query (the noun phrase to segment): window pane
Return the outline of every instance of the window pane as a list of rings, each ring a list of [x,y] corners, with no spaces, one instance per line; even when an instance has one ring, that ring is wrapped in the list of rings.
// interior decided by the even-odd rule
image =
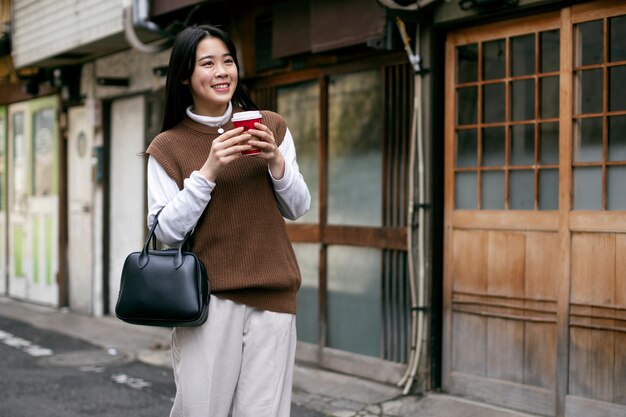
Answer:
[[[314,244],[294,243],[293,246],[299,265],[302,277],[302,283],[297,295],[298,310],[297,313],[297,332],[298,340],[317,344],[319,341],[318,332],[319,312],[318,302],[319,280],[319,244]]]
[[[615,67],[609,68],[609,86],[608,90],[609,98],[609,111],[615,111],[626,110],[626,66],[617,66]]]
[[[533,165],[535,160],[534,143],[534,124],[532,125],[516,125],[511,127],[511,138],[510,161],[511,165]]]
[[[457,130],[457,144],[456,155],[457,167],[473,167],[477,166],[477,131],[474,129]]]
[[[534,171],[530,170],[524,170],[520,171],[516,170],[512,170],[509,174],[510,188],[510,208],[516,210],[534,210]]]
[[[535,74],[535,35],[533,34],[511,38],[511,60],[512,76],[518,76]]]
[[[328,346],[347,351],[376,357],[380,356],[381,325],[382,309],[381,281],[382,271],[382,252],[376,249],[339,246],[329,246],[328,251]]]
[[[329,88],[329,149],[328,220],[329,224],[342,224],[376,226],[382,226],[382,115],[381,96],[383,88],[378,70],[331,77]]]
[[[478,80],[478,44],[471,44],[457,47],[457,83],[473,82]]]
[[[577,76],[579,87],[579,94],[576,99],[577,107],[577,114],[601,113],[603,108],[602,106],[603,80],[602,69],[597,69],[593,70],[590,70],[578,72]]]
[[[477,108],[478,100],[477,87],[469,87],[465,88],[459,88],[457,91],[457,123],[460,125],[473,124],[477,124]]]
[[[503,171],[483,171],[482,176],[482,191],[481,208],[489,210],[499,210],[505,208],[505,177]]]
[[[505,77],[505,40],[503,39],[483,43],[483,76],[484,80],[498,79]]]
[[[53,195],[57,192],[55,179],[56,175],[55,163],[56,145],[54,130],[54,123],[55,113],[54,109],[43,109],[33,113],[33,129],[32,144],[33,154],[31,179],[32,183],[31,189],[34,196],[48,196]]]
[[[626,166],[609,166],[607,169],[607,210],[626,210]]]
[[[291,86],[282,87],[277,90],[277,110],[286,120],[295,144],[299,168],[307,184],[311,194],[311,206],[308,213],[295,221],[299,223],[318,223],[319,219],[319,123],[319,87],[318,82],[310,82]]]
[[[577,65],[589,65],[602,63],[603,59],[603,24],[602,20],[595,21],[578,24],[575,26],[576,34],[576,44],[577,54],[576,61]]]
[[[541,106],[540,113],[542,119],[551,118],[557,118],[559,115],[559,104],[560,94],[559,87],[559,76],[553,77],[545,77],[540,79],[540,88]]]
[[[458,172],[455,176],[455,208],[460,209],[477,209],[477,176],[476,172]]]
[[[538,205],[540,210],[558,210],[559,173],[558,169],[544,169],[539,171],[539,182]]]
[[[609,19],[610,35],[610,42],[609,40],[610,49],[609,53],[611,62],[626,60],[626,15],[615,17]]]
[[[483,85],[483,121],[486,123],[505,121],[505,84],[501,83],[496,84]]]
[[[559,30],[554,30],[550,31],[540,33],[541,51],[541,72],[547,72],[558,71],[560,67],[559,61],[560,53],[559,55],[560,45],[560,34]]]
[[[573,208],[577,210],[602,210],[602,172],[600,167],[574,167],[573,172],[574,176],[573,180],[574,196]]]
[[[575,127],[576,130],[574,146],[574,162],[597,162],[602,160],[602,118],[587,118],[577,120]]]
[[[516,121],[535,119],[535,100],[534,79],[515,81],[511,83],[511,120]]]
[[[482,166],[505,166],[505,140],[506,142],[505,133],[505,127],[495,127],[493,128],[489,128],[483,129],[483,143]]]
[[[558,164],[559,160],[559,124],[555,122],[556,123],[544,123],[540,124],[539,139],[540,140],[539,161],[542,164]]]
[[[608,161],[626,161],[626,116],[613,116],[608,119],[609,126],[608,149]]]

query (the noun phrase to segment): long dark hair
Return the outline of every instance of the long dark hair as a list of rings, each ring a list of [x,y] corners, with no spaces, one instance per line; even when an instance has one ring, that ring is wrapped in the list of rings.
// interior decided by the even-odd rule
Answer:
[[[199,25],[186,28],[178,35],[173,45],[168,66],[165,94],[164,117],[161,132],[171,129],[185,117],[187,107],[193,104],[190,88],[181,83],[190,79],[194,69],[197,47],[201,40],[207,37],[217,38],[223,41],[231,55],[237,68],[238,74],[240,69],[235,45],[226,32],[219,28],[209,25]],[[239,79],[231,101],[233,104],[247,110],[254,110],[258,109]]]

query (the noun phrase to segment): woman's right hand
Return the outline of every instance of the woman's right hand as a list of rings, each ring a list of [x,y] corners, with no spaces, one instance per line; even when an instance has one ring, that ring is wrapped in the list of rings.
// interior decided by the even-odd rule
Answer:
[[[202,167],[199,171],[207,180],[214,182],[219,174],[226,165],[242,156],[242,151],[250,150],[253,147],[246,142],[250,139],[251,135],[247,133],[243,133],[243,127],[238,127],[222,134],[213,140],[210,154]]]

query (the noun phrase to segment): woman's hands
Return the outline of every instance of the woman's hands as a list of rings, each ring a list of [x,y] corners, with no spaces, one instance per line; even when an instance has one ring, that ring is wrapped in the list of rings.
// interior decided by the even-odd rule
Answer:
[[[278,180],[282,179],[284,175],[285,163],[283,156],[279,150],[272,132],[268,127],[260,123],[255,123],[255,129],[251,129],[245,132],[243,127],[236,128],[228,131],[220,135],[213,142],[209,156],[202,167],[199,171],[207,180],[214,182],[219,174],[226,165],[235,160],[243,156],[241,152],[255,148],[260,150],[260,153],[248,157],[258,157],[267,160],[270,171],[273,177]]]
[[[262,151],[254,156],[268,160],[268,166],[274,179],[280,180],[284,177],[285,163],[284,158],[279,150],[272,132],[268,127],[260,123],[254,123],[255,129],[251,129],[246,132],[252,135],[252,137],[248,143],[254,148],[259,149]]]
[[[204,164],[199,171],[207,180],[214,182],[219,174],[226,165],[242,156],[241,152],[252,149],[252,146],[246,143],[252,136],[248,133],[243,133],[244,128],[240,127],[228,131],[217,137],[212,143],[210,154]]]

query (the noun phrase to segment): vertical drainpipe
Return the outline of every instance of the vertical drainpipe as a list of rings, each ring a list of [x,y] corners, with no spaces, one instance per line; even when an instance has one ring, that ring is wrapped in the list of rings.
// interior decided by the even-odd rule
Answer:
[[[411,349],[408,365],[405,373],[398,383],[403,389],[403,394],[408,395],[415,380],[421,359],[425,324],[425,268],[425,212],[427,205],[425,193],[425,167],[424,144],[422,121],[422,95],[421,86],[423,69],[421,68],[419,24],[416,29],[415,54],[412,50],[410,40],[405,28],[404,23],[400,18],[396,18],[396,24],[404,42],[404,48],[414,71],[414,101],[409,152],[409,189],[407,217],[407,252],[411,307]],[[378,0],[384,7],[395,10],[417,11],[437,0],[417,0],[414,4],[407,6],[401,6],[392,0]],[[415,211],[417,207],[417,222],[417,272],[414,258],[413,231]],[[418,190],[417,203],[415,199],[415,179],[417,167],[417,186]]]

